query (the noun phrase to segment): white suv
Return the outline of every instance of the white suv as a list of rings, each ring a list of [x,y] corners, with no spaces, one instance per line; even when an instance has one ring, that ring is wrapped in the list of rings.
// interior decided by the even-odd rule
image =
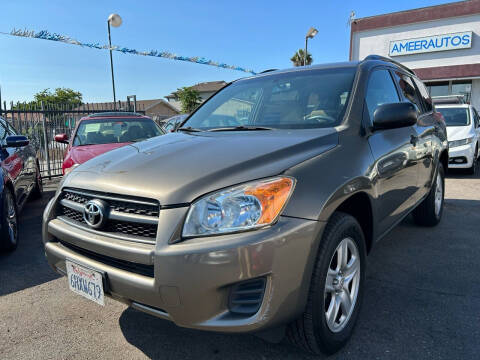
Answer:
[[[479,156],[480,126],[480,118],[475,108],[468,104],[438,104],[435,108],[444,116],[447,128],[447,133],[449,145],[449,168],[463,168],[468,169],[471,174],[475,174],[477,166],[477,160]]]

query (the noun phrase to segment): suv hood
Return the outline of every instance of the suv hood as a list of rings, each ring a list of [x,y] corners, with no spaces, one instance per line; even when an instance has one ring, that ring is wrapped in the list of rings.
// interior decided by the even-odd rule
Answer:
[[[163,205],[188,203],[200,196],[212,191],[244,182],[279,174],[299,163],[327,151],[338,144],[338,135],[334,128],[322,129],[294,130],[276,130],[229,132],[172,133],[122,147],[99,156],[83,164],[70,173],[64,180],[63,187],[80,188],[118,194],[131,195],[156,199]]]
[[[451,126],[447,127],[447,135],[448,141],[451,141],[460,140],[474,136],[474,131],[473,133],[471,124],[466,126]]]

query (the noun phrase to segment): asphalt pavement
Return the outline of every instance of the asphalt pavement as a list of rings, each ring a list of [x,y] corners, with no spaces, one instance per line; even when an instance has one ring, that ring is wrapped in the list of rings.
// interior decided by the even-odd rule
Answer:
[[[354,335],[347,346],[330,359],[480,359],[480,176],[471,176],[458,172],[449,175],[446,181],[446,200],[443,221],[435,228],[416,227],[409,216],[376,246],[369,257],[364,303]],[[138,312],[108,298],[104,308],[70,292],[66,280],[50,269],[46,262],[41,241],[41,215],[48,198],[52,196],[55,185],[50,184],[43,199],[28,203],[20,218],[20,231],[21,241],[16,252],[0,256],[0,359],[280,359],[318,359],[299,350],[285,342],[274,345],[252,335],[229,335],[204,332],[176,327],[173,323]]]

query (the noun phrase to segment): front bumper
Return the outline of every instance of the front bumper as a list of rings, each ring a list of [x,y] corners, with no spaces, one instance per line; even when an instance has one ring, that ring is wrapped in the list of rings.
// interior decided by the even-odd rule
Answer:
[[[188,208],[161,210],[156,244],[142,244],[101,236],[54,218],[55,198],[48,205],[44,214],[43,236],[47,261],[57,271],[65,274],[65,259],[105,272],[107,281],[106,294],[135,308],[172,321],[181,326],[207,330],[229,332],[247,332],[261,330],[283,324],[296,318],[305,307],[312,270],[319,239],[325,223],[282,216],[273,227],[255,231],[205,238],[192,239],[176,244],[168,244],[169,236],[180,228]],[[262,303],[256,315],[243,316],[229,311],[229,298],[232,287],[240,282],[261,277],[267,279]],[[116,266],[99,258],[87,255],[91,253],[118,260],[145,268],[151,267],[154,272],[150,276]],[[80,248],[88,252],[75,251]]]
[[[475,143],[466,145],[455,147],[449,149],[449,161],[448,168],[468,168],[472,167],[475,151]]]

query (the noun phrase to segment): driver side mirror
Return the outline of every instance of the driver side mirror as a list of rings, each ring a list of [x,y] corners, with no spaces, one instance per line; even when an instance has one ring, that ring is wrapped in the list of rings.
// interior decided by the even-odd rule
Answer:
[[[62,133],[64,134],[61,134],[55,135],[55,141],[61,143],[68,144],[69,137],[67,136],[69,135]]]
[[[378,106],[373,115],[373,131],[379,130],[392,129],[411,126],[417,123],[417,108],[411,102],[402,102],[400,103],[389,103]]]

